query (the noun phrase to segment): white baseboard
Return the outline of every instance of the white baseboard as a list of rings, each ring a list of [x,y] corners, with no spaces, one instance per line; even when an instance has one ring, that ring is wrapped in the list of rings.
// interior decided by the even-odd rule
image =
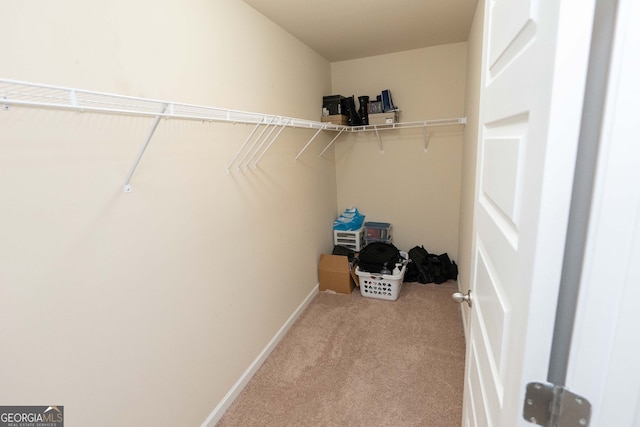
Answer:
[[[319,286],[317,283],[312,290],[287,320],[282,326],[271,340],[227,393],[200,427],[214,427],[216,423],[220,420],[229,407],[262,365],[300,315],[308,305],[319,292]]]

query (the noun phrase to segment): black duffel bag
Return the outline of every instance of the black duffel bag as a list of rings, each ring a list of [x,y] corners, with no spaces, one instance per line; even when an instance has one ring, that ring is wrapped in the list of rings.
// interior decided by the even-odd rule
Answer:
[[[362,249],[359,254],[359,261],[358,266],[361,271],[372,273],[381,273],[383,269],[389,270],[390,273],[394,268],[396,263],[400,263],[402,259],[399,251],[393,244],[384,242],[371,242]]]
[[[447,253],[439,255],[431,254],[426,251],[423,246],[416,246],[407,253],[412,262],[412,269],[409,275],[413,279],[423,284],[430,283],[440,284],[445,282],[450,279],[457,280],[458,271],[456,263],[451,261]]]

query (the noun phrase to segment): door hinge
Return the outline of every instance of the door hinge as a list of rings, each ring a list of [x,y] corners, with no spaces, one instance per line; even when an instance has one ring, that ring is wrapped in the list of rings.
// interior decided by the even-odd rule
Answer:
[[[551,384],[537,383],[528,383],[526,391],[523,414],[524,419],[534,424],[549,427],[582,427],[589,426],[591,411],[591,403],[586,399],[573,393],[562,387]]]

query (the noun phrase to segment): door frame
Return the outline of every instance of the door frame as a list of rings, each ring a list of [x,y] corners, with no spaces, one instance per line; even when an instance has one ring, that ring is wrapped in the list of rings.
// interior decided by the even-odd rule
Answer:
[[[640,175],[640,136],[637,130],[637,113],[640,100],[640,84],[637,78],[640,73],[640,29],[637,24],[640,20],[640,4],[634,0],[618,0],[617,21],[613,28],[614,40],[612,46],[602,124],[594,191],[579,295],[567,371],[567,388],[586,397],[592,405],[592,425],[640,426],[640,368],[636,362],[640,357],[640,335],[637,331],[640,315],[635,302],[640,300]]]

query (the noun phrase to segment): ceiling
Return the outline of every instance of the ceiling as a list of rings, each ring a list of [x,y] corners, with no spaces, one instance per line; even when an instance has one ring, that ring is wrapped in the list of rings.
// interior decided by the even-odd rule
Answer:
[[[450,43],[462,42],[467,40],[476,6],[478,0],[243,0],[248,4],[284,29],[331,62],[365,57]]]

